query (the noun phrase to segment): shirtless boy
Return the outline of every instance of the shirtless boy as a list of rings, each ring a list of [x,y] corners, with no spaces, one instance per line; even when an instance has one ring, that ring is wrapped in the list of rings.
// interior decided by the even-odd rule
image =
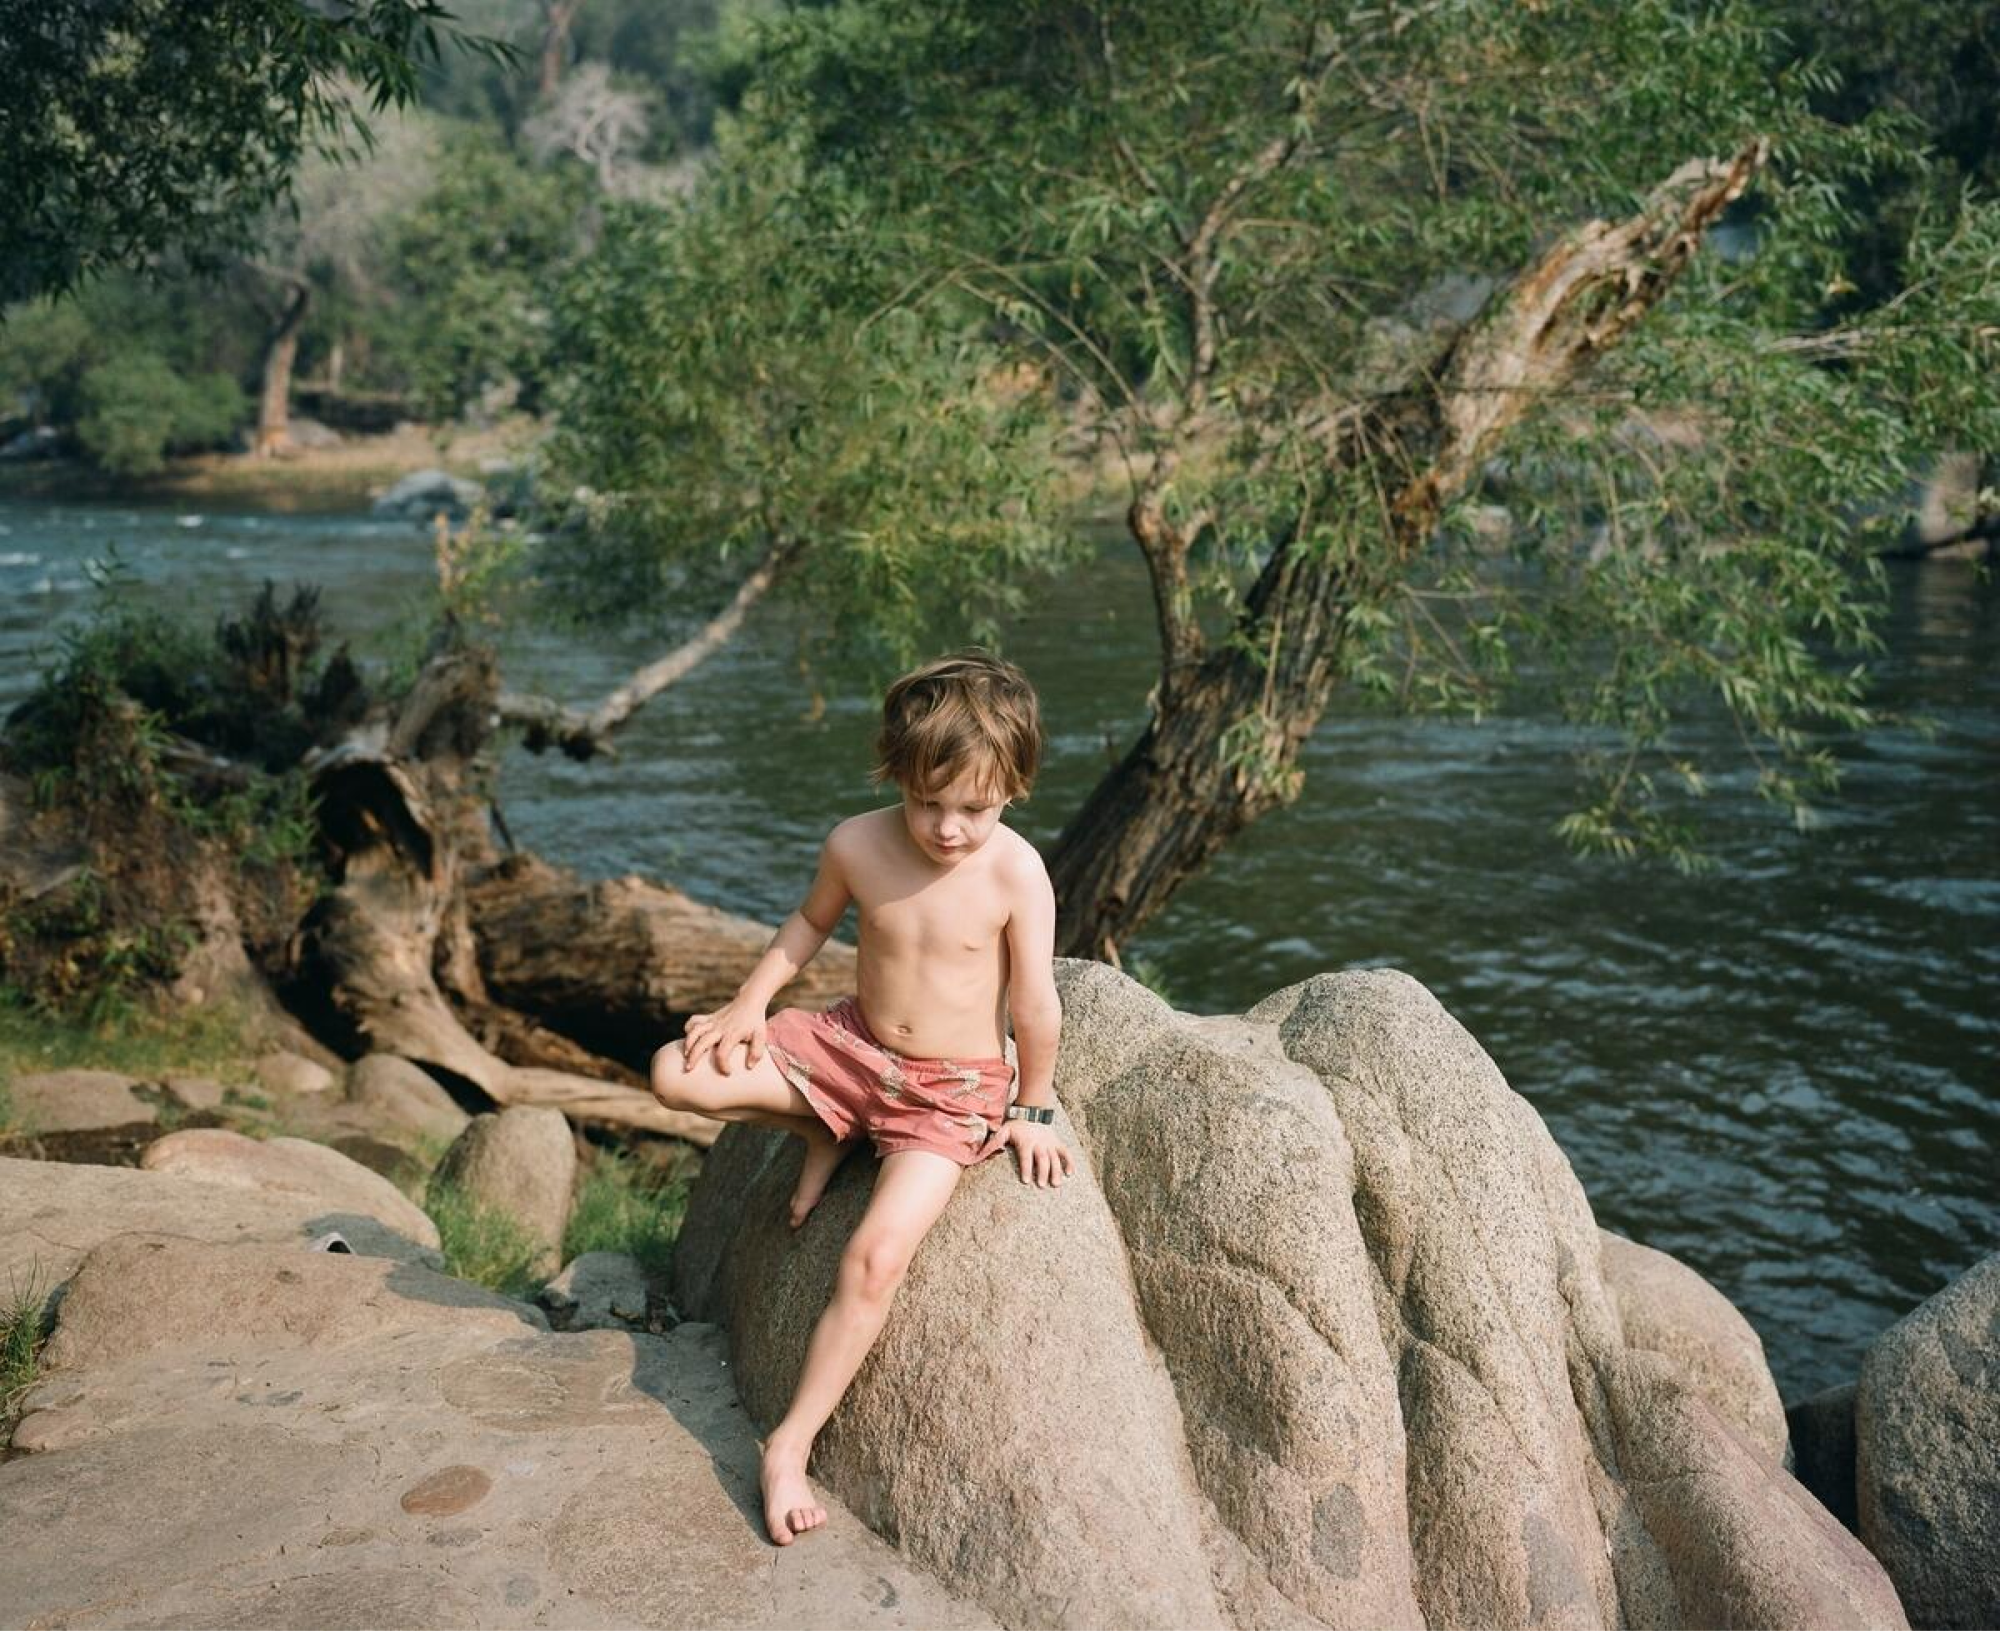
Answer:
[[[826,1521],[805,1474],[811,1446],[876,1339],[915,1251],[950,1199],[962,1171],[1012,1146],[1021,1182],[1058,1187],[1073,1163],[1050,1124],[1060,1013],[1052,972],[1054,892],[1036,849],[999,821],[1005,805],[1029,792],[1040,762],[1041,736],[1036,695],[1018,668],[978,651],[930,662],[888,688],[874,780],[898,785],[902,802],[840,822],[825,839],[812,887],[727,1007],[689,1020],[684,1038],[653,1056],[651,1086],[662,1104],[723,1119],[781,1127],[807,1147],[789,1215],[794,1229],[804,1224],[843,1158],[867,1135],[881,1158],[869,1205],[842,1255],[834,1295],[815,1327],[791,1406],[764,1446],[761,1481],[768,1531],[779,1546]],[[857,993],[821,1015],[790,1008],[766,1020],[769,1002],[819,950],[852,901],[858,909]],[[1019,1069],[1006,1055],[1010,1013]]]

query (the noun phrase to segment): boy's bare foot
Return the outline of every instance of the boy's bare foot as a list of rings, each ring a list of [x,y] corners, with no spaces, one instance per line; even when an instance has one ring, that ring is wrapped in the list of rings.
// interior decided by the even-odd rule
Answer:
[[[774,1438],[765,1445],[760,1475],[767,1526],[774,1544],[787,1547],[799,1535],[826,1523],[826,1508],[816,1500],[806,1475],[806,1452]]]
[[[807,1147],[801,1172],[790,1203],[790,1226],[795,1230],[801,1226],[822,1197],[835,1171],[852,1147],[852,1140],[847,1143],[836,1142],[828,1131],[806,1139]]]

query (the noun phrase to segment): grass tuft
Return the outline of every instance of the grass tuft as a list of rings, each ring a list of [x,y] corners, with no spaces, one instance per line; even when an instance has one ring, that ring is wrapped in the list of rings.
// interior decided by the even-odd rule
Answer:
[[[41,1353],[47,1336],[45,1317],[46,1291],[41,1263],[32,1262],[25,1287],[11,1276],[7,1294],[0,1302],[0,1440],[9,1436],[22,1398],[38,1378]]]
[[[668,1271],[673,1247],[686,1211],[690,1181],[686,1172],[674,1172],[662,1180],[655,1169],[637,1159],[614,1151],[600,1151],[580,1186],[564,1238],[562,1254],[565,1263],[588,1251],[620,1252],[634,1257],[650,1276],[662,1276]]]
[[[481,1205],[459,1185],[433,1180],[423,1206],[438,1228],[447,1273],[519,1299],[530,1299],[544,1280],[535,1269],[538,1248],[511,1216],[496,1208]]]

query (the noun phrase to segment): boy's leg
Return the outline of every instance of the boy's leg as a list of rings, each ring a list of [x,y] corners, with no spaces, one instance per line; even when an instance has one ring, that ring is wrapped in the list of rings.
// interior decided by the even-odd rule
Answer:
[[[712,1052],[690,1069],[684,1062],[679,1043],[670,1043],[655,1053],[650,1072],[653,1095],[666,1106],[729,1121],[743,1121],[777,1127],[803,1139],[807,1151],[790,1207],[791,1226],[797,1229],[817,1203],[851,1145],[839,1143],[802,1094],[786,1080],[767,1052],[754,1066],[747,1063],[747,1047],[742,1048],[727,1074],[716,1068]]]
[[[767,1525],[775,1543],[788,1546],[797,1534],[825,1522],[825,1511],[813,1496],[804,1471],[812,1444],[880,1333],[888,1308],[917,1248],[946,1206],[964,1169],[949,1157],[924,1150],[905,1150],[884,1157],[867,1211],[843,1252],[834,1294],[814,1329],[791,1406],[765,1444],[762,1473]]]

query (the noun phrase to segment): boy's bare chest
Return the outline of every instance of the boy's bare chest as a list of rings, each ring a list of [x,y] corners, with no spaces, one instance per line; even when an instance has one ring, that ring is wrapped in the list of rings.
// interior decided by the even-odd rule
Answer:
[[[920,891],[869,893],[856,896],[861,938],[871,954],[973,957],[994,950],[1000,942],[1006,922],[1004,907],[991,890],[933,882]]]

